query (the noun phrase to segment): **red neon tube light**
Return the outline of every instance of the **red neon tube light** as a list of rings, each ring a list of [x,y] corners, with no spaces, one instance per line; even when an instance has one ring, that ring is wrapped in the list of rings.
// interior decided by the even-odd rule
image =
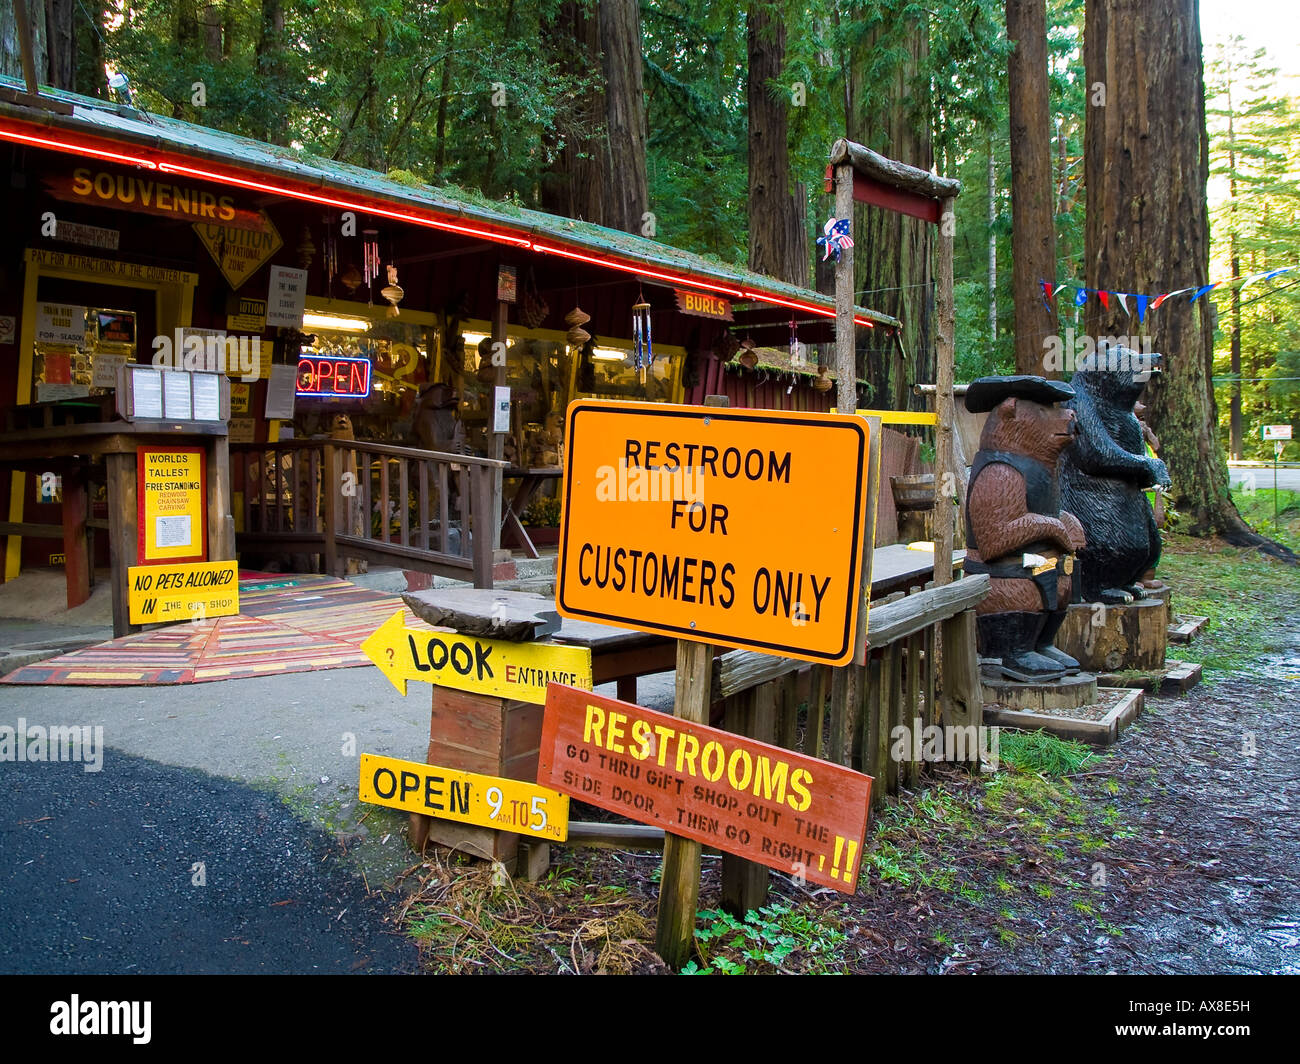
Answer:
[[[658,271],[641,265],[537,243],[523,237],[514,237],[488,230],[342,199],[326,195],[165,161],[159,163],[145,158],[99,148],[76,140],[60,141],[0,127],[0,138],[67,153],[78,153],[168,173],[174,173],[378,216],[530,249],[629,273],[728,295],[738,299],[755,299],[772,304],[784,306],[825,317],[835,317],[835,311],[764,293],[752,292],[692,277]],[[874,323],[855,316],[855,324],[874,328]]]
[[[0,137],[16,142],[66,152],[75,152],[121,162],[153,170],[158,168],[158,164],[150,160],[80,144],[71,145],[67,143],[33,135],[21,133],[14,129],[0,129]]]

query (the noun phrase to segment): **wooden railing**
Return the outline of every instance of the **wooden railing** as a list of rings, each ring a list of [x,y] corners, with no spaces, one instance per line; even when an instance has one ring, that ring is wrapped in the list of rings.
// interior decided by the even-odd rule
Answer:
[[[476,587],[492,587],[494,532],[492,527],[496,472],[507,464],[489,459],[361,441],[331,440],[295,440],[264,444],[230,445],[234,490],[243,494],[242,529],[237,535],[238,549],[249,554],[303,553],[321,555],[325,572],[342,575],[350,558],[468,580]]]

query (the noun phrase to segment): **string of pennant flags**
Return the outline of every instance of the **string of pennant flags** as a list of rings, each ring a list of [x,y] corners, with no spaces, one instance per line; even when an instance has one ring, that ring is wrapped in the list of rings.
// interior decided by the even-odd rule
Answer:
[[[1072,299],[1074,306],[1083,307],[1091,296],[1096,296],[1103,308],[1109,310],[1113,300],[1125,314],[1131,316],[1136,313],[1139,323],[1143,322],[1147,312],[1156,310],[1168,300],[1187,295],[1190,304],[1213,290],[1240,282],[1241,290],[1254,283],[1268,280],[1292,271],[1300,270],[1300,264],[1289,266],[1231,278],[1204,285],[1187,287],[1157,294],[1145,294],[1096,289],[1069,283],[1040,282],[1044,303],[1050,311],[1052,301],[1066,288],[1075,290]]]

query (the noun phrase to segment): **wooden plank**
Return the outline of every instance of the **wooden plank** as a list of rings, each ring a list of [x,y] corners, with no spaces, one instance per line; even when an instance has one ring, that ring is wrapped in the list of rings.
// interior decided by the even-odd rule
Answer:
[[[880,658],[878,726],[876,733],[876,747],[874,761],[875,776],[877,783],[873,790],[873,809],[883,808],[890,781],[889,730],[891,718],[891,696],[893,688],[894,662],[892,654],[887,650]]]
[[[379,526],[379,538],[382,543],[389,543],[390,505],[390,492],[389,463],[387,458],[380,458],[379,463],[379,480],[380,500],[378,512]]]
[[[444,553],[451,553],[450,546],[449,507],[449,466],[443,463],[437,463],[439,527],[441,548]],[[469,533],[462,520],[461,533],[462,545],[465,538]]]
[[[400,517],[400,541],[402,545],[410,545],[409,512],[409,475],[407,459],[399,459],[399,481],[398,485],[399,497],[398,501]]]
[[[664,854],[656,929],[656,951],[673,970],[681,969],[691,957],[700,883],[701,843],[675,835],[665,837]],[[710,693],[712,647],[708,644],[677,640],[675,715],[685,721],[698,724],[706,722],[711,700]]]
[[[208,480],[206,505],[207,517],[208,559],[215,561],[232,560],[236,558],[234,523],[232,511],[232,497],[229,442],[227,437],[222,436],[211,440],[208,447],[206,472]]]
[[[976,649],[976,623],[974,610],[967,610],[941,623],[944,666],[942,678],[943,692],[943,724],[960,727],[977,726],[983,722],[983,701]]]
[[[987,596],[990,584],[987,574],[978,574],[952,583],[934,587],[876,607],[871,610],[868,638],[873,647],[890,643],[971,608]]]
[[[941,221],[938,229],[936,293],[936,323],[935,346],[936,370],[936,453],[935,464],[936,490],[934,514],[936,570],[934,576],[936,583],[941,586],[953,580],[950,568],[937,560],[949,558],[953,549],[956,484],[953,429],[954,407],[955,310],[953,284],[954,190],[941,204]]]
[[[136,533],[138,487],[136,452],[113,453],[106,456],[110,552],[113,608],[113,629],[115,638],[140,630],[138,626],[130,624],[127,585],[129,568],[137,564],[138,540]]]
[[[748,911],[760,908],[766,899],[768,883],[768,868],[735,855],[724,853],[721,864],[721,906],[729,912],[742,918]],[[732,733],[770,742],[771,736],[763,733],[764,725],[759,723],[759,699],[771,702],[769,684],[777,681],[770,681],[759,687],[733,695],[724,702],[723,728]]]
[[[418,477],[417,483],[419,524],[420,528],[417,545],[425,549],[429,549],[431,545],[429,541],[429,528],[431,520],[429,490],[428,461],[421,460],[417,463]]]
[[[1171,624],[1167,627],[1167,638],[1169,642],[1188,644],[1201,632],[1208,623],[1208,617],[1192,615],[1175,615]]]
[[[336,540],[340,511],[347,509],[339,505],[342,485],[339,464],[339,450],[334,444],[325,444],[324,451],[323,497],[325,511],[323,535],[324,570],[328,574],[338,576],[341,572]]]
[[[919,632],[908,636],[906,640],[906,697],[904,721],[914,741],[909,744],[909,753],[905,778],[905,786],[909,789],[913,789],[918,785],[921,767],[921,763],[916,754],[917,743],[915,741],[917,730],[921,727],[920,712],[920,659],[925,636]]]
[[[64,532],[63,524],[28,522],[11,522],[0,522],[0,535],[8,535],[49,539],[62,539]]]
[[[882,767],[879,758],[879,735],[882,700],[881,694],[882,658],[879,653],[871,656],[864,668],[863,721],[859,755],[863,770],[883,784]]]
[[[890,683],[885,693],[887,698],[886,712],[882,713],[882,725],[886,725],[886,776],[888,794],[898,795],[902,778],[901,761],[893,755],[895,729],[904,724],[903,717],[904,711],[902,693],[903,674],[902,643],[897,641],[887,648],[885,656],[889,664]]]
[[[829,694],[831,675],[829,666],[815,665],[813,669],[813,680],[812,684],[813,702],[809,712],[809,729],[810,735],[805,741],[805,752],[815,758],[823,758],[824,733],[826,714],[826,704]]]

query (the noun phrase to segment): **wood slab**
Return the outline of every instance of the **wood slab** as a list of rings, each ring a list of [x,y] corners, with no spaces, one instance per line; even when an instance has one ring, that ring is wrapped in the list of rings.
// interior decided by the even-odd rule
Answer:
[[[1006,679],[994,665],[995,675],[986,675],[981,668],[981,683],[984,703],[996,703],[1015,710],[1042,711],[1077,708],[1096,703],[1098,696],[1097,677],[1088,673],[1070,674],[1054,682],[1029,683]]]
[[[461,634],[524,642],[546,637],[560,631],[560,619],[551,599],[531,593],[489,589],[451,588],[402,593],[402,599],[417,617],[432,625],[449,627]]]
[[[1099,674],[1098,681],[1110,687],[1138,688],[1161,697],[1173,697],[1184,693],[1201,681],[1203,668],[1200,663],[1168,660],[1163,669],[1140,672]]]
[[[1062,738],[1082,741],[1097,745],[1110,745],[1117,741],[1123,729],[1140,714],[1143,703],[1143,691],[1133,688],[1100,720],[1092,721],[1058,715],[1047,711],[1009,710],[993,706],[986,707],[983,716],[985,725],[1014,728],[1032,731],[1041,729]]]
[[[1183,644],[1189,644],[1204,628],[1208,623],[1208,617],[1193,615],[1181,615],[1174,615],[1167,631],[1168,642]]]

